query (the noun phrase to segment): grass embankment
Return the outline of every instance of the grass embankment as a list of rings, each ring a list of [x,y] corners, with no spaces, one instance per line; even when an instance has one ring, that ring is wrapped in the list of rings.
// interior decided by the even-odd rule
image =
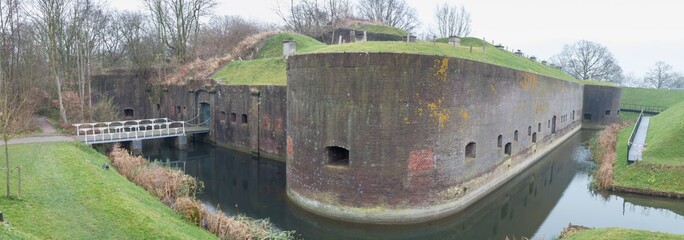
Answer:
[[[433,55],[461,58],[482,62],[534,73],[570,81],[578,81],[569,75],[559,70],[525,58],[517,56],[510,52],[496,48],[488,42],[483,56],[482,41],[474,38],[462,38],[460,46],[456,47],[446,43],[417,42],[415,43],[397,42],[364,42],[336,45],[332,45],[316,50],[310,53],[360,52],[379,52],[402,53]],[[470,50],[472,45],[472,53]]]
[[[651,106],[658,106],[668,108],[674,105],[684,101],[684,90],[651,89],[647,88],[637,88],[623,87],[621,95],[621,104],[635,104]]]
[[[666,233],[654,232],[647,231],[641,230],[625,229],[621,228],[598,228],[596,229],[590,229],[575,231],[561,238],[563,239],[574,240],[612,240],[616,239],[629,240],[644,240],[642,239],[657,240],[684,239],[684,235],[678,235]]]
[[[631,165],[627,165],[627,142],[635,124],[628,125],[616,134],[605,131],[601,132],[599,138],[616,138],[614,164],[605,164],[612,168],[612,177],[606,176],[607,172],[602,172],[601,166],[596,175],[597,187],[619,191],[680,198],[684,197],[684,148],[680,147],[684,145],[684,122],[680,120],[684,118],[684,101],[651,118],[643,154],[643,160]],[[599,157],[602,167],[604,159],[610,159],[610,156]],[[600,151],[611,152],[602,146]],[[610,180],[609,184],[601,183]]]
[[[388,34],[392,35],[401,36],[403,37],[407,35],[407,32],[401,29],[381,24],[374,24],[358,22],[357,23],[353,23],[348,27],[356,31],[364,31],[378,33]]]
[[[486,56],[483,56],[482,41],[475,38],[462,38],[460,47],[455,47],[449,44],[443,43],[419,42],[415,43],[397,42],[362,42],[337,45],[325,45],[312,38],[298,34],[282,33],[269,38],[261,50],[258,59],[247,61],[234,61],[226,65],[211,77],[229,85],[286,85],[286,64],[282,57],[282,41],[286,39],[294,39],[297,43],[297,54],[318,53],[363,52],[380,52],[403,53],[444,56],[468,59],[534,73],[584,84],[602,84],[601,82],[577,80],[562,71],[516,55],[510,52],[496,48],[492,45],[487,43]]]
[[[312,38],[302,35],[290,33],[281,33],[268,38],[259,52],[258,58],[254,60],[240,61],[233,61],[227,64],[210,77],[229,85],[287,85],[286,74],[286,63],[282,56],[282,42],[287,39],[296,41],[297,48],[297,52],[309,52],[319,48],[325,47],[326,45]]]
[[[203,206],[195,197],[195,193],[202,188],[202,184],[192,177],[179,170],[173,170],[148,161],[139,156],[134,158],[125,150],[116,145],[109,155],[113,166],[123,175],[131,181],[137,184],[158,197],[166,204],[181,214],[185,218],[217,235],[222,239],[291,239],[291,232],[277,232],[267,220],[253,220],[243,216],[235,217],[226,216],[220,211],[212,211]]]
[[[5,239],[123,239],[211,239],[215,236],[185,220],[143,189],[134,185],[113,170],[104,170],[100,166],[109,160],[91,148],[79,143],[43,143],[33,144],[9,145],[12,167],[22,165],[21,198],[12,198],[0,197],[0,210],[4,212],[6,221],[10,222],[11,228],[0,226],[0,238]],[[17,185],[15,174],[11,181],[14,195]]]

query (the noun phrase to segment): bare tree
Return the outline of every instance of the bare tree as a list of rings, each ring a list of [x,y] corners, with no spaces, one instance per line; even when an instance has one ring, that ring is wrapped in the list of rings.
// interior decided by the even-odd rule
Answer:
[[[390,26],[402,29],[408,32],[413,31],[419,24],[417,17],[416,10],[408,5],[404,0],[360,0],[359,2],[357,15],[366,20],[383,23]]]
[[[193,53],[188,51],[193,49],[191,44],[196,43],[200,28],[200,18],[209,15],[211,10],[216,4],[215,0],[144,0],[153,18],[158,34],[159,39],[168,47],[172,50],[177,60],[182,63],[186,61]]]
[[[128,12],[122,12],[116,16],[116,24],[122,38],[122,46],[124,54],[133,66],[139,76],[146,78],[154,63],[156,58],[155,51],[158,47],[153,34],[150,34],[150,27],[147,22],[145,16],[140,13]]]
[[[245,20],[244,18],[237,16],[224,16],[220,17],[213,17],[206,26],[201,31],[198,44],[197,55],[200,59],[207,59],[213,57],[225,55],[239,43],[247,37],[258,33],[265,30],[267,28],[263,24],[258,22]]]
[[[35,22],[45,43],[48,54],[49,64],[51,70],[54,78],[58,98],[60,117],[62,123],[67,123],[67,117],[62,96],[62,75],[64,74],[62,70],[63,66],[63,47],[65,42],[63,37],[64,35],[64,24],[67,5],[71,2],[68,0],[34,0],[34,5],[36,13],[34,14]]]
[[[466,7],[450,6],[447,2],[442,5],[438,5],[435,11],[435,19],[437,22],[437,34],[441,37],[446,37],[455,36],[464,37],[469,35],[471,31],[471,20],[470,13],[464,8]]]
[[[616,60],[607,48],[597,43],[584,40],[582,40],[570,45],[565,45],[561,53],[553,57],[552,61],[566,72],[576,78],[585,80],[589,79],[613,82],[619,82],[622,78],[622,69],[618,64]]]
[[[319,37],[322,33],[338,28],[344,20],[351,16],[351,4],[349,0],[301,0],[296,3],[291,0],[289,5],[283,4],[277,0],[276,14],[283,20],[286,29],[292,31],[311,36]]]
[[[671,72],[672,70],[672,66],[662,61],[655,62],[654,68],[651,68],[644,78],[644,82],[648,85],[654,87],[658,89],[669,87],[678,77],[675,73]]]

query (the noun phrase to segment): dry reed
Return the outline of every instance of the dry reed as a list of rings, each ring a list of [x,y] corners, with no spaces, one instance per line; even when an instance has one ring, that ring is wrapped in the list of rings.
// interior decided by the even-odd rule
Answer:
[[[599,167],[595,173],[596,178],[595,185],[599,190],[603,190],[611,188],[613,179],[613,168],[615,163],[617,142],[618,135],[621,129],[625,127],[628,123],[616,124],[612,124],[597,135],[595,142],[592,146],[592,150],[595,158],[599,162]]]
[[[235,46],[230,52],[225,55],[204,60],[205,59],[197,59],[194,61],[181,66],[173,73],[166,77],[164,83],[167,84],[181,84],[190,79],[204,79],[209,77],[222,66],[228,62],[237,58],[239,58],[253,46],[278,33],[273,31],[268,31],[255,34],[246,38]]]
[[[186,219],[210,231],[222,239],[292,239],[292,232],[277,232],[267,220],[255,220],[240,216],[236,217],[226,216],[217,206],[217,211],[211,211],[201,204],[195,197],[196,192],[202,189],[203,184],[192,177],[180,171],[167,168],[151,163],[139,156],[132,156],[117,144],[109,154],[112,164],[117,171],[131,181],[158,197],[175,211],[179,213]]]

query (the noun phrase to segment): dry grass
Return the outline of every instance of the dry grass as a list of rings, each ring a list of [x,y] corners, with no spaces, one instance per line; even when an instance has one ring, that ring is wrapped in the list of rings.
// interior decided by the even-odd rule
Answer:
[[[595,186],[600,190],[608,189],[612,186],[613,176],[613,169],[615,162],[617,137],[621,129],[629,125],[626,121],[620,124],[612,124],[607,128],[600,132],[595,139],[595,142],[591,145],[594,158],[599,162],[599,167],[595,173],[596,177]]]
[[[201,204],[195,197],[196,192],[203,188],[203,184],[192,177],[180,171],[167,168],[151,163],[139,156],[132,156],[124,149],[116,145],[109,155],[113,165],[120,174],[158,197],[175,211],[181,214],[184,218],[213,233],[222,239],[291,239],[292,232],[277,232],[267,220],[255,220],[240,216],[236,217],[225,216],[221,210],[212,211]]]
[[[206,79],[222,66],[228,62],[237,58],[239,58],[254,45],[278,33],[274,31],[270,31],[268,32],[262,32],[248,37],[239,43],[227,54],[223,56],[210,58],[205,60],[201,59],[197,59],[180,67],[173,73],[167,76],[164,83],[173,85],[182,84],[188,80],[193,79]]]

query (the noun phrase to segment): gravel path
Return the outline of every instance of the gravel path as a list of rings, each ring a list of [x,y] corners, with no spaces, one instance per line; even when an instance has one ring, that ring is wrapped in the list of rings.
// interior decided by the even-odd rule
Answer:
[[[8,144],[40,143],[47,142],[75,141],[76,139],[74,137],[67,135],[55,135],[57,131],[47,120],[45,117],[39,117],[35,119],[41,128],[42,132],[36,136],[27,137],[14,139],[9,140]],[[4,144],[4,141],[0,141],[0,144]]]

